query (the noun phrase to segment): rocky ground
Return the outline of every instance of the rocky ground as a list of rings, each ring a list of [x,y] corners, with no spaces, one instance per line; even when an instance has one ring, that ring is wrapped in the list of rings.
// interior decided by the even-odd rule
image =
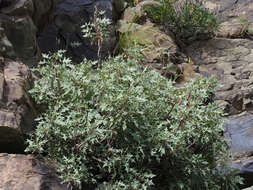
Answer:
[[[0,189],[24,190],[43,190],[49,189],[56,190],[67,189],[67,187],[60,184],[52,169],[41,160],[32,156],[23,154],[24,144],[24,134],[33,130],[35,126],[34,119],[40,111],[29,97],[27,91],[31,88],[34,78],[30,68],[37,64],[42,52],[54,51],[61,48],[66,48],[69,55],[75,57],[76,62],[85,57],[96,60],[96,47],[91,45],[87,39],[83,39],[79,27],[83,22],[88,21],[93,11],[94,5],[98,3],[106,10],[107,16],[116,21],[125,7],[121,0],[112,1],[106,0],[45,0],[41,1],[37,0],[0,0]],[[103,47],[104,54],[113,50],[116,44],[115,30],[123,34],[128,30],[133,31],[136,40],[147,47],[143,53],[149,66],[156,69],[165,76],[181,75],[184,82],[193,77],[215,75],[223,86],[217,87],[217,95],[215,99],[229,114],[225,136],[232,139],[230,143],[231,151],[237,153],[231,167],[240,169],[240,174],[245,178],[246,186],[253,185],[253,157],[253,41],[253,0],[205,0],[205,7],[215,12],[222,22],[213,39],[195,41],[183,48],[178,46],[173,35],[162,32],[150,22],[138,23],[132,23],[135,14],[141,14],[141,4],[135,8],[128,8],[117,23],[112,25],[110,41]],[[77,48],[71,48],[71,42],[81,42],[81,46]]]

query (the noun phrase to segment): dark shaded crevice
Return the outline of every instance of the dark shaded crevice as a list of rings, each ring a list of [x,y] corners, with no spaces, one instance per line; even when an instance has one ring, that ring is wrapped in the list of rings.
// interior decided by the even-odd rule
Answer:
[[[0,153],[6,153],[19,154],[23,154],[24,152],[25,145],[24,144],[24,140],[21,136],[23,135],[18,134],[15,129],[11,129],[6,127],[1,126],[0,129]],[[3,136],[1,135],[2,133],[3,135]],[[7,136],[5,135],[8,134]]]

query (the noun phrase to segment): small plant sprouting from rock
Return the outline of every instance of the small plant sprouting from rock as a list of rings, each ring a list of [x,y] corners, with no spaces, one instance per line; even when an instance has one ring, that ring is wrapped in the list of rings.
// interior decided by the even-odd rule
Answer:
[[[108,28],[111,23],[110,19],[106,18],[105,13],[105,11],[99,11],[98,6],[95,6],[94,16],[93,21],[92,23],[87,23],[82,26],[82,32],[84,33],[83,37],[89,38],[93,41],[91,42],[96,42],[98,47],[97,53],[98,61],[98,66],[101,67],[102,61],[102,48],[104,40],[109,36],[109,33]]]

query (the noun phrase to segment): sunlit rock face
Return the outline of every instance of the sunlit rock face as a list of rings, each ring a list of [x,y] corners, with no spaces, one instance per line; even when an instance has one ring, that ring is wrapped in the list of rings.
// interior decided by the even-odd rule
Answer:
[[[81,31],[81,25],[88,22],[92,22],[92,18],[94,13],[94,7],[98,6],[100,10],[104,10],[107,18],[112,19],[113,16],[114,4],[111,0],[62,0],[58,5],[54,13],[54,17],[53,22],[44,32],[40,34],[38,40],[40,48],[43,53],[53,52],[59,49],[63,49],[67,50],[67,55],[72,57],[75,62],[80,62],[84,58],[90,59],[94,60],[97,59],[97,44],[95,43],[91,44],[91,40],[83,38],[83,34]],[[106,40],[102,47],[103,55],[105,55],[112,51],[115,46],[116,42],[116,36],[113,24],[110,28],[110,36],[108,40]],[[73,43],[78,43],[80,46],[74,46]]]
[[[28,90],[33,86],[33,75],[29,67],[36,66],[41,57],[41,54],[38,46],[36,37],[39,32],[43,30],[50,21],[50,14],[59,0],[15,0],[1,0],[0,3],[0,152],[17,153],[22,153],[24,150],[24,134],[33,131],[35,126],[34,118],[36,117],[37,113],[35,106],[32,100],[29,96]]]
[[[18,61],[14,61],[10,59],[6,58],[0,57],[0,152],[19,153],[23,152],[24,146],[24,142],[23,135],[33,130],[35,125],[34,120],[37,114],[35,113],[37,112],[33,103],[31,99],[28,94],[27,90],[31,88],[33,79],[31,72],[27,66]]]
[[[61,184],[61,182],[57,176],[53,168],[51,167],[42,160],[35,157],[31,155],[11,154],[0,153],[0,189],[3,190],[70,190],[67,185]]]

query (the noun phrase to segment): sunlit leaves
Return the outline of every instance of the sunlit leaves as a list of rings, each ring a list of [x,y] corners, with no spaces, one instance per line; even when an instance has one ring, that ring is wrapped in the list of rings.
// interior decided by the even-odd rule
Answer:
[[[223,131],[222,118],[223,112],[210,98],[214,92],[215,80],[201,78],[191,81],[181,88],[174,87],[173,82],[163,77],[156,71],[140,67],[137,57],[125,58],[121,55],[103,62],[103,67],[94,71],[92,62],[85,60],[80,65],[71,65],[71,60],[64,57],[62,52],[58,52],[50,56],[45,54],[45,59],[35,71],[41,78],[37,80],[31,94],[37,103],[47,105],[48,110],[37,119],[38,124],[37,129],[29,141],[27,151],[43,153],[57,164],[57,168],[63,180],[76,189],[80,189],[82,184],[103,183],[104,188],[112,190],[147,189],[153,187],[157,189],[220,189],[221,186],[228,189],[233,189],[237,180],[229,171],[225,174],[220,175],[216,168],[216,161],[226,159],[226,142],[220,135]]]

